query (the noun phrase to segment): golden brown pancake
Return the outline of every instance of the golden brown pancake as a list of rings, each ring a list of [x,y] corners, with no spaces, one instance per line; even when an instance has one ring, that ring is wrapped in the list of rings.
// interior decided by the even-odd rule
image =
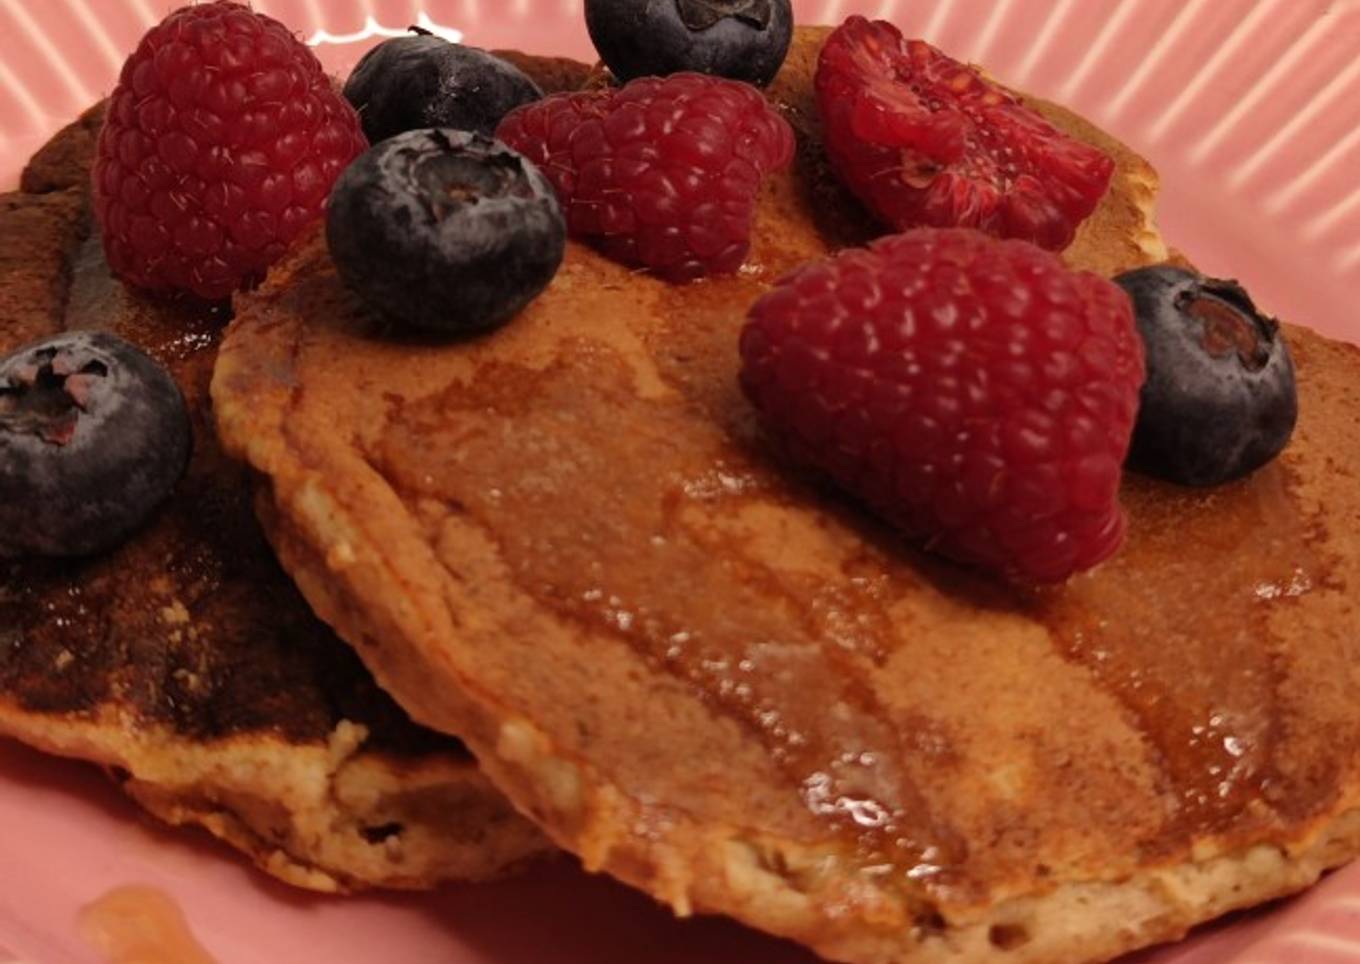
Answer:
[[[546,840],[491,787],[459,740],[416,725],[375,683],[351,650],[315,618],[274,559],[253,515],[247,471],[223,456],[211,424],[207,387],[224,319],[200,307],[154,301],[132,294],[110,277],[87,217],[84,188],[103,111],[97,104],[39,151],[22,175],[23,192],[0,196],[0,353],[61,330],[92,327],[110,330],[140,345],[169,367],[187,398],[195,428],[194,463],[168,506],[129,543],[107,556],[80,562],[0,561],[0,732],[51,752],[102,763],[140,804],[171,824],[197,824],[250,855],[261,868],[292,884],[329,892],[370,887],[425,888],[446,880],[484,879],[550,848]],[[580,86],[590,68],[570,61],[511,55],[547,89]]]
[[[1213,916],[1301,888],[1360,851],[1360,712],[1356,711],[1360,565],[1360,350],[1289,328],[1300,381],[1301,424],[1286,455],[1245,481],[1199,492],[1128,477],[1129,543],[1114,561],[1044,592],[1013,589],[921,553],[848,501],[778,461],[737,388],[737,336],[747,305],[784,270],[875,230],[827,176],[810,107],[811,73],[824,32],[803,30],[773,91],[803,139],[796,170],[773,180],[761,198],[752,257],[739,275],[675,287],[629,271],[574,243],[550,289],[507,328],[447,345],[395,337],[337,278],[320,233],[312,234],[257,295],[241,299],[213,378],[213,397],[223,442],[265,476],[265,528],[307,598],[418,721],[463,736],[494,783],[565,848],[676,909],[725,913],[844,961],[1090,961],[1170,938]],[[1035,102],[1055,123],[1111,152],[1119,164],[1112,191],[1066,255],[1071,263],[1109,274],[1166,257],[1150,218],[1156,177],[1144,161],[1060,108]]]

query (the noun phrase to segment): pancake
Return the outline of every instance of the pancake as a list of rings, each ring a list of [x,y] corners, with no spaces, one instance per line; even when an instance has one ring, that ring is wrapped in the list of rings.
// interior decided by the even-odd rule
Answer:
[[[147,528],[115,552],[85,562],[0,561],[0,732],[50,752],[102,763],[140,804],[171,824],[198,824],[250,855],[261,868],[292,884],[327,892],[370,886],[429,887],[443,880],[489,877],[546,848],[546,842],[488,785],[459,741],[416,726],[373,682],[354,656],[310,611],[276,563],[254,520],[247,473],[224,457],[213,435],[206,390],[222,322],[203,312],[136,299],[107,274],[97,237],[79,241],[83,199],[73,190],[41,196],[7,195],[0,200],[0,353],[56,331],[92,327],[111,330],[149,350],[171,369],[189,404],[195,429],[194,461],[170,503]]]
[[[851,962],[1092,961],[1181,935],[1194,923],[1301,888],[1360,851],[1360,714],[1356,710],[1360,559],[1360,350],[1289,327],[1300,383],[1301,424],[1285,455],[1247,480],[1200,492],[1129,475],[1122,490],[1131,532],[1119,557],[1046,591],[1013,589],[917,551],[847,500],[777,461],[737,387],[737,333],[748,304],[787,268],[878,231],[829,178],[818,143],[810,80],[824,31],[803,29],[772,92],[802,139],[796,169],[771,181],[761,196],[751,259],[737,276],[669,287],[571,243],[558,278],[516,321],[485,337],[444,345],[395,337],[338,279],[319,231],[303,242],[257,294],[239,300],[212,382],[222,440],[264,476],[264,526],[301,590],[417,721],[462,736],[492,780],[564,848],[685,913],[720,912]],[[1167,257],[1152,219],[1157,176],[1142,159],[1058,106],[1031,102],[1054,122],[1110,152],[1119,165],[1111,191],[1064,256],[1106,275]]]
[[[154,301],[132,294],[109,276],[97,237],[91,237],[85,189],[103,104],[83,114],[37,153],[20,178],[24,192],[0,196],[0,353],[58,331],[80,328],[108,329],[142,346],[172,370],[194,418],[195,452],[189,471],[168,506],[130,542],[106,556],[82,562],[0,561],[0,732],[52,753],[101,763],[139,804],[170,824],[197,824],[250,856],[260,868],[289,883],[319,891],[349,891],[369,887],[418,888],[497,875],[550,848],[548,841],[491,787],[459,740],[418,726],[377,686],[350,649],[314,616],[275,560],[253,515],[247,470],[224,457],[213,431],[207,387],[225,316],[195,306]],[[572,61],[511,55],[548,90],[580,86],[590,69]]]

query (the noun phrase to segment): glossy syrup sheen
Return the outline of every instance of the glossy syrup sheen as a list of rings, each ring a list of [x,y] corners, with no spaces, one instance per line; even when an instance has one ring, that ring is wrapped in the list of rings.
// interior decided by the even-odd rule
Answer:
[[[1272,618],[1326,577],[1284,464],[1272,465],[1246,481],[1203,492],[1130,477],[1122,495],[1130,520],[1128,544],[1114,561],[1055,590],[1012,588],[923,555],[769,449],[737,385],[736,337],[744,307],[758,294],[769,274],[758,266],[742,277],[709,280],[663,294],[656,328],[641,327],[652,365],[669,391],[654,397],[640,390],[636,369],[614,348],[584,336],[564,340],[546,370],[491,360],[471,380],[399,409],[381,443],[381,463],[398,488],[454,504],[494,536],[517,584],[549,610],[625,641],[654,666],[693,687],[713,710],[749,729],[805,804],[869,866],[888,860],[916,882],[965,886],[969,848],[912,775],[953,752],[930,721],[885,697],[885,665],[916,644],[912,626],[896,618],[923,592],[1010,614],[1043,627],[1055,651],[1115,700],[1157,759],[1167,817],[1144,847],[1149,855],[1170,851],[1202,835],[1251,833],[1277,804],[1308,813],[1323,791],[1287,786],[1274,765],[1277,637]],[[780,529],[793,517],[831,534],[842,549],[831,574],[779,562]]]
[[[1040,595],[1033,613],[1046,624],[1064,657],[1085,668],[1099,685],[1112,693],[1161,757],[1173,809],[1184,833],[1200,834],[1265,817],[1264,805],[1307,813],[1317,795],[1287,784],[1277,769],[1278,686],[1286,644],[1273,627],[1279,611],[1327,580],[1325,562],[1313,546],[1322,533],[1299,509],[1288,467],[1276,461],[1248,479],[1207,490],[1192,490],[1139,478],[1127,480],[1122,496],[1132,522],[1123,552],[1095,574],[1077,577],[1061,590]]]
[[[777,474],[728,443],[718,430],[662,403],[647,405],[628,433],[611,433],[606,427],[619,406],[634,406],[626,370],[608,349],[583,344],[544,374],[511,366],[486,368],[476,382],[410,409],[385,441],[386,462],[401,485],[456,503],[497,534],[502,552],[520,585],[553,610],[625,639],[659,666],[703,692],[713,707],[751,728],[810,808],[858,837],[906,850],[913,861],[936,862],[947,835],[925,818],[927,804],[902,768],[900,740],[862,668],[881,653],[886,627],[857,619],[843,601],[871,594],[855,583],[821,587],[752,560],[703,524],[701,518],[736,501],[767,496],[783,488]],[[467,418],[467,432],[457,429],[460,414]]]
[[[1090,873],[1080,836],[1090,822],[1103,874],[1213,838],[1250,839],[1272,816],[1271,798],[1287,782],[1275,764],[1277,615],[1319,578],[1306,543],[1311,533],[1282,466],[1209,497],[1128,480],[1131,538],[1122,561],[1049,594],[1013,587],[931,558],[770,449],[738,386],[737,336],[748,306],[784,272],[869,229],[826,172],[804,97],[772,90],[802,138],[794,172],[771,179],[760,200],[752,256],[738,275],[673,287],[631,274],[574,245],[556,284],[511,326],[426,365],[410,398],[389,391],[365,456],[430,527],[437,556],[455,579],[464,580],[465,555],[491,542],[518,593],[575,630],[576,643],[621,643],[661,678],[652,692],[660,701],[678,684],[718,720],[697,743],[731,725],[752,736],[780,789],[753,778],[765,804],[796,803],[798,811],[767,818],[803,838],[809,822],[837,855],[852,855],[863,871],[968,900],[1006,874],[1030,880],[1048,874],[1032,844],[1054,844],[1069,870]],[[1070,263],[1109,274],[1148,261],[1139,243],[1150,174],[1119,145],[1101,142],[1120,159],[1115,189],[1066,254]],[[635,757],[618,753],[610,765],[644,767],[627,781],[666,803],[680,795],[740,821],[721,792],[694,792],[694,774],[656,773]],[[999,711],[968,696],[998,682],[982,626],[1005,646],[1041,645],[1028,664],[1009,667],[1028,696]],[[553,699],[554,734],[591,756],[596,747],[569,702],[608,703],[610,694],[563,692]],[[1312,814],[1332,783],[1286,788],[1292,811]],[[1044,692],[1050,686],[1094,714],[1091,732]],[[1063,796],[1070,785],[1110,812],[1084,812]],[[530,625],[513,596],[503,633]],[[1099,137],[1055,107],[1044,115]],[[930,666],[937,693],[911,686]],[[1242,535],[1225,559],[1222,526]],[[1010,759],[987,757],[987,739],[1006,747]],[[373,357],[406,358],[404,350],[373,347]],[[546,658],[590,659],[571,646]],[[1012,718],[1026,720],[1027,736],[1006,731]],[[635,687],[640,668],[615,682]],[[1071,730],[1045,742],[1041,729]]]

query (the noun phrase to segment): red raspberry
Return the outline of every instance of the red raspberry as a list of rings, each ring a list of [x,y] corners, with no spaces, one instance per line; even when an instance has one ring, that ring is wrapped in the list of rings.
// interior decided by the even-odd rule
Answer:
[[[1143,351],[1128,298],[1118,286],[1093,274],[1072,272],[1055,256],[1023,241],[997,241],[967,229],[916,229],[796,270],[754,305],[741,335],[742,387],[774,432],[796,456],[824,470],[907,533],[955,559],[993,569],[1023,581],[1056,581],[1109,557],[1121,543],[1125,525],[1117,494],[1144,378]]]
[[[181,8],[149,31],[124,65],[99,138],[93,176],[94,201],[109,264],[117,276],[147,290],[186,290],[206,299],[221,299],[239,288],[256,284],[306,224],[319,216],[335,178],[366,146],[355,111],[332,87],[317,58],[280,23],[234,2],[219,1]]]
[[[619,89],[560,94],[519,108],[502,120],[496,136],[537,164],[554,183],[572,236],[591,241],[610,257],[629,265],[644,266],[672,282],[737,270],[747,255],[757,192],[763,176],[786,165],[793,158],[793,132],[756,89],[744,83],[693,73],[677,73],[664,78],[642,77]]]
[[[1054,251],[1068,246],[1079,223],[1091,214],[1106,192],[1115,163],[1100,150],[1062,134],[1003,89],[921,40],[905,40],[893,24],[852,16],[829,37],[821,53],[815,84],[828,155],[841,178],[877,215],[900,230],[920,225],[975,227],[997,236],[1026,239]]]

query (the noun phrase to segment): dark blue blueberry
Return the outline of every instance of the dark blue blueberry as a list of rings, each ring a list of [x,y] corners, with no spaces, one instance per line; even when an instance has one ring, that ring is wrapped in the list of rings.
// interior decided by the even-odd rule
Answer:
[[[1297,398],[1293,362],[1277,322],[1261,314],[1245,290],[1233,281],[1211,279],[1177,267],[1156,266],[1126,273],[1115,279],[1130,295],[1146,350],[1147,372],[1128,462],[1129,468],[1185,485],[1210,486],[1245,476],[1277,456],[1288,443],[1297,419]]]
[[[585,0],[585,14],[589,33],[600,57],[621,82],[645,75],[664,75],[681,71],[695,71],[763,85],[772,81],[786,57],[792,36],[793,18],[790,0]]]
[[[76,556],[102,552],[123,542],[168,496],[186,468],[191,450],[191,426],[183,397],[167,372],[134,346],[108,333],[72,332],[29,345],[0,360],[0,558],[29,555]]]
[[[426,33],[390,39],[369,51],[360,61],[344,86],[344,95],[359,113],[364,132],[371,144],[410,130],[430,128],[450,128],[492,134],[503,116],[514,108],[544,96],[536,84],[518,68],[480,49],[456,44]]]
[[[425,130],[405,133],[376,145],[350,165],[337,182],[328,203],[327,235],[332,257],[343,280],[380,313],[409,327],[453,333],[470,333],[497,327],[515,315],[552,280],[564,256],[566,227],[552,185],[533,164],[498,141],[482,135],[450,130]]]

